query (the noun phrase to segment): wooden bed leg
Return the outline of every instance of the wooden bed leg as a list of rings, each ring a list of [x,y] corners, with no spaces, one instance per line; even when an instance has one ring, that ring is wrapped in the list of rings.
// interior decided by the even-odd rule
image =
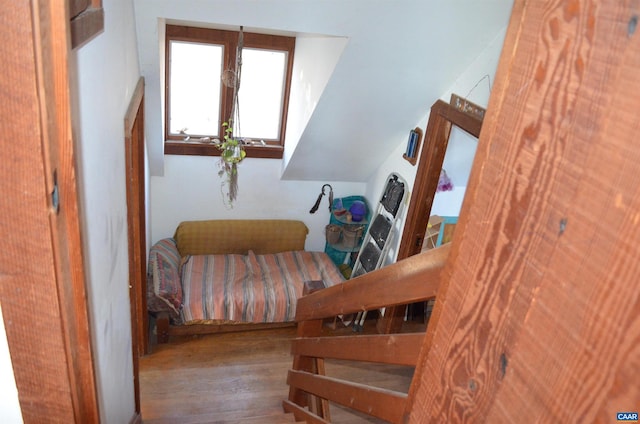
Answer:
[[[162,312],[157,315],[156,320],[157,343],[160,344],[168,343],[169,339],[169,316],[167,312]]]

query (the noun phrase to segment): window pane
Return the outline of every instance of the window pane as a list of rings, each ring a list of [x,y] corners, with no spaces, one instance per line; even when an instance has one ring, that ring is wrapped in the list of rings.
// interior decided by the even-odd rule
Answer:
[[[239,136],[258,139],[278,139],[279,135],[285,70],[287,52],[245,48],[242,51],[242,62],[240,90],[238,95],[240,121]]]
[[[184,127],[187,134],[218,136],[219,120],[220,91],[223,50],[223,46],[197,43],[170,41],[170,81],[169,128],[171,134],[178,134]]]

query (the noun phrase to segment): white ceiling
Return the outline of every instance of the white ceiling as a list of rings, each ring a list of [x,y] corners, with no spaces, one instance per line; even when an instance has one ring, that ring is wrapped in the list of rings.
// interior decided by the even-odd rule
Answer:
[[[345,38],[344,49],[336,60],[333,71],[322,84],[323,88],[305,121],[307,125],[296,131],[297,142],[288,140],[283,178],[293,180],[347,181],[364,182],[405,138],[409,129],[422,122],[432,104],[450,88],[455,81],[507,25],[513,0],[215,0],[135,0],[136,22],[141,71],[147,82],[147,131],[152,175],[163,175],[159,45],[158,27],[167,19],[283,31],[300,35],[314,34]]]

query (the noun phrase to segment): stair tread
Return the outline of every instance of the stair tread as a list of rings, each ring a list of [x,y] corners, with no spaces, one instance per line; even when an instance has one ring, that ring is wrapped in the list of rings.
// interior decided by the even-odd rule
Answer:
[[[282,412],[282,414],[253,417],[237,421],[238,424],[255,424],[259,423],[264,424],[289,424],[297,422],[292,414]]]

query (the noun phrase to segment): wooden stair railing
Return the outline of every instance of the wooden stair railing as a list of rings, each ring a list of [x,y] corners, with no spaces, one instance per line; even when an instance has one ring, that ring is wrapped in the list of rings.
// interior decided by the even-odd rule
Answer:
[[[283,401],[283,410],[293,413],[297,420],[302,420],[308,423],[330,423],[329,401],[393,423],[400,423],[406,411],[407,394],[325,376],[324,362],[325,358],[399,365],[415,366],[424,340],[424,333],[388,334],[342,336],[322,335],[322,325],[325,318],[423,301],[435,297],[439,287],[441,272],[450,251],[450,245],[444,245],[355,278],[342,284],[306,294],[297,302],[296,319],[298,325],[297,338],[292,342],[293,366],[288,373],[287,382],[290,387],[289,399]]]

